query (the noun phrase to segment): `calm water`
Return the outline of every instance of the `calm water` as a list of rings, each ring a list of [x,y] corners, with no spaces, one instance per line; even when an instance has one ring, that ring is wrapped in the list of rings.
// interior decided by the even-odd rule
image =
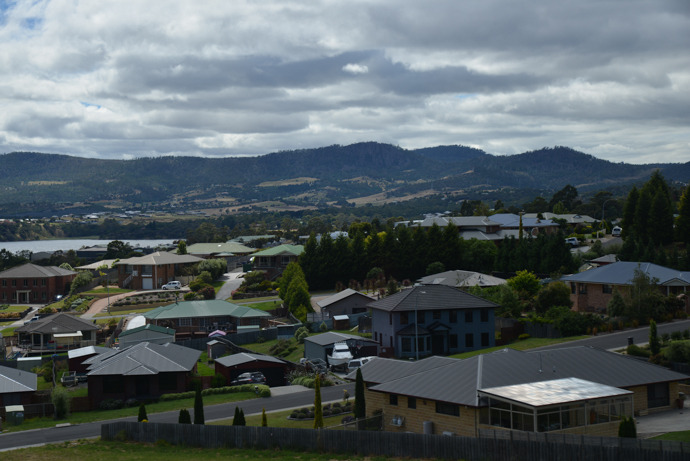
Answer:
[[[5,242],[0,242],[0,249],[5,249],[13,253],[26,250],[36,253],[45,251],[51,253],[60,250],[65,251],[72,250],[76,250],[85,246],[91,246],[101,244],[107,245],[111,240],[87,239],[68,239],[64,240],[51,240],[29,241]],[[173,239],[132,240],[132,239],[119,239],[135,247],[149,247],[154,248],[159,245],[172,243]]]

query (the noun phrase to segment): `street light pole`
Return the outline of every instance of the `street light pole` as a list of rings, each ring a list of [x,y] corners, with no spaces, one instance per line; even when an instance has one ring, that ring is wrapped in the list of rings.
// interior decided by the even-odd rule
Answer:
[[[419,294],[425,294],[425,292],[423,291],[416,291],[415,304],[415,353],[417,362],[419,360],[419,356],[418,325],[418,304]]]

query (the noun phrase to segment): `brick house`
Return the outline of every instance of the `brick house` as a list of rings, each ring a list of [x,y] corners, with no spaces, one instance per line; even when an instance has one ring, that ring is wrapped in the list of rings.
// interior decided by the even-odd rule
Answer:
[[[688,376],[633,358],[595,348],[579,346],[539,352],[525,352],[506,349],[462,360],[434,356],[414,362],[379,358],[362,366],[361,371],[366,387],[367,416],[382,412],[384,431],[447,434],[475,437],[480,429],[497,429],[609,436],[616,436],[621,417],[674,408],[679,395],[679,383],[686,380]],[[355,380],[355,372],[346,377]]]
[[[54,266],[42,266],[29,263],[11,268],[0,273],[0,304],[46,304],[53,300],[57,295],[64,295],[68,293],[71,282],[76,277],[77,272]]]
[[[690,272],[679,271],[650,263],[625,262],[619,261],[590,269],[576,274],[562,277],[562,281],[570,285],[573,304],[573,310],[584,312],[605,312],[608,304],[613,295],[614,288],[618,290],[623,296],[627,296],[637,269],[656,282],[660,292],[667,296],[676,296],[685,302],[685,311],[689,313],[688,294],[690,287]]]
[[[202,261],[204,259],[190,255],[179,255],[174,253],[164,252],[156,252],[151,254],[139,257],[130,258],[114,263],[118,270],[118,286],[121,288],[129,288],[135,290],[149,290],[160,289],[160,287],[168,282],[176,279],[181,273],[182,266],[192,266]]]
[[[444,285],[423,285],[404,290],[369,304],[372,311],[372,324],[373,340],[383,347],[382,354],[394,356],[398,358],[413,358],[434,355],[446,355],[495,346],[495,303],[483,299],[456,288]]]
[[[145,342],[120,350],[113,350],[91,357],[82,363],[88,366],[88,395],[93,405],[97,405],[102,401],[108,399],[136,399],[141,401],[157,398],[166,393],[178,393],[187,391],[201,351],[169,343],[161,345]]]

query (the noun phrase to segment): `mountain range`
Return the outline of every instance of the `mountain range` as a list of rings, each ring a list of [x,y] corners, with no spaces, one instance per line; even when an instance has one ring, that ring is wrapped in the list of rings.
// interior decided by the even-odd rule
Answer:
[[[24,210],[54,212],[81,204],[119,208],[138,206],[201,208],[231,206],[262,202],[280,203],[284,206],[324,206],[381,203],[437,194],[468,198],[479,197],[493,191],[513,192],[527,190],[551,194],[569,184],[581,191],[628,189],[633,185],[644,183],[657,168],[669,182],[689,183],[690,179],[690,163],[640,165],[610,162],[566,147],[545,148],[510,156],[497,156],[466,146],[441,146],[410,150],[387,144],[367,142],[343,146],[339,145],[310,149],[283,151],[260,156],[215,158],[163,156],[122,160],[105,160],[44,153],[16,152],[0,155],[0,211],[5,215]]]

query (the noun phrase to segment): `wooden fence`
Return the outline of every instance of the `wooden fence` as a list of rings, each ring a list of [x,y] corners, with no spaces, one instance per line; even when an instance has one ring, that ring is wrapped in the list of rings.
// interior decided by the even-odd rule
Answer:
[[[556,440],[549,437],[543,440],[510,438],[501,438],[496,434],[492,437],[470,438],[453,436],[367,431],[320,430],[285,428],[199,425],[121,422],[102,424],[101,437],[105,440],[128,440],[147,443],[163,440],[171,444],[209,448],[225,448],[282,449],[291,450],[408,458],[464,459],[470,461],[536,460],[541,461],[563,460],[650,461],[686,461],[690,455],[690,443],[639,440],[635,439],[607,439],[604,444],[602,438],[592,441],[587,436],[577,436],[567,440]]]

